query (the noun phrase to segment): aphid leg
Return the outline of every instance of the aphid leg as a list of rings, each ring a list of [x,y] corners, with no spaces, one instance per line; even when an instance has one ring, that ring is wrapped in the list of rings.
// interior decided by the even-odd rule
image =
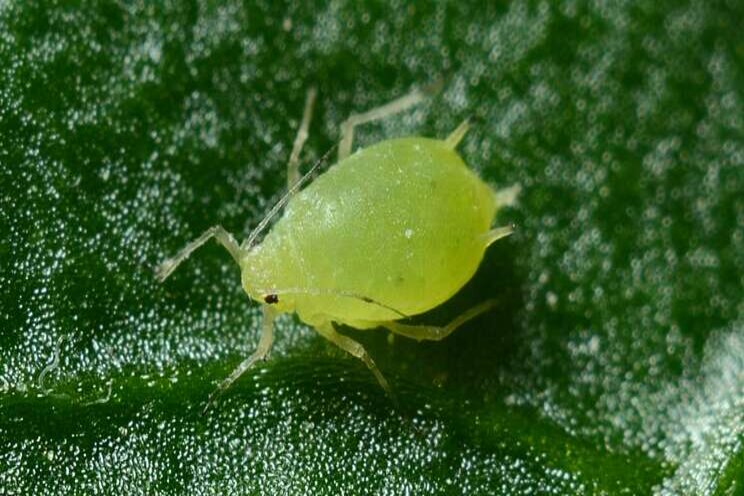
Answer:
[[[425,99],[427,95],[426,91],[418,88],[411,92],[386,104],[372,109],[366,112],[358,114],[353,114],[341,124],[341,139],[338,154],[339,161],[344,159],[351,153],[353,137],[354,127],[366,123],[385,118],[389,116],[403,111],[419,103]]]
[[[191,253],[213,237],[226,248],[233,258],[239,263],[241,257],[242,251],[234,237],[221,226],[217,225],[210,228],[196,239],[188,244],[173,257],[165,260],[155,269],[156,277],[162,283]]]
[[[507,236],[511,235],[514,231],[514,226],[501,226],[503,227],[498,227],[491,230],[485,235],[486,241],[486,246],[489,246],[496,241]]]
[[[392,395],[390,386],[370,356],[360,343],[348,337],[337,332],[334,328],[333,323],[329,321],[316,327],[317,332],[340,348],[357,358],[361,359],[368,367],[387,394]]]
[[[383,322],[379,324],[388,329],[394,333],[419,341],[426,340],[441,340],[449,335],[458,328],[470,320],[484,313],[493,308],[497,304],[496,300],[488,300],[466,311],[445,326],[411,325],[403,324],[396,322]]]
[[[445,145],[451,149],[455,149],[470,128],[469,118],[461,122],[455,130],[451,132],[445,140]]]
[[[517,202],[518,197],[521,191],[521,184],[515,184],[511,186],[499,190],[494,193],[495,199],[498,207],[509,206],[514,206]]]
[[[300,179],[299,169],[299,155],[308,137],[308,131],[312,116],[315,99],[316,99],[317,91],[315,87],[311,87],[307,92],[301,124],[296,137],[294,141],[288,164],[287,175],[287,184],[289,190]]]
[[[263,304],[262,331],[257,348],[252,354],[235,368],[228,377],[224,379],[214,391],[210,394],[208,402],[203,411],[204,414],[211,406],[238,378],[258,361],[266,358],[271,348],[273,341],[273,321],[275,317],[275,313],[271,307]]]

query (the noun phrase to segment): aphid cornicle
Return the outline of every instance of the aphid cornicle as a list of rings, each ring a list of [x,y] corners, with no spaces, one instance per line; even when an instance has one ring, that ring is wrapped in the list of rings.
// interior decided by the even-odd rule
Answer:
[[[271,347],[275,315],[295,311],[300,319],[337,346],[365,362],[385,390],[390,391],[388,384],[362,345],[334,329],[334,323],[361,329],[383,327],[394,333],[418,340],[440,340],[469,320],[494,306],[492,300],[479,304],[444,326],[410,325],[399,320],[427,311],[446,301],[473,276],[489,244],[513,232],[511,227],[491,227],[494,218],[500,207],[514,203],[519,186],[494,191],[467,167],[454,149],[468,129],[465,121],[444,140],[414,137],[385,140],[350,155],[354,127],[404,110],[426,98],[421,89],[365,113],[353,115],[343,123],[338,162],[302,190],[298,190],[310,173],[299,179],[299,153],[306,139],[316,93],[312,88],[307,95],[303,117],[290,157],[288,168],[289,192],[240,246],[220,225],[211,228],[157,268],[157,277],[162,281],[193,251],[213,236],[228,250],[241,269],[243,288],[250,297],[263,305],[262,333],[256,351],[240,364],[214,393],[222,392],[257,361],[266,357]],[[283,205],[286,210],[260,244],[254,244],[258,235]]]

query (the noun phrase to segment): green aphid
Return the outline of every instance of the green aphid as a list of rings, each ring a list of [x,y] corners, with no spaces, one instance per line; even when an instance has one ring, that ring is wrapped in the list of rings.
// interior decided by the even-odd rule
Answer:
[[[495,192],[465,165],[455,149],[469,127],[466,120],[444,140],[416,137],[386,140],[350,155],[354,127],[402,111],[426,98],[420,89],[385,105],[351,117],[343,123],[338,163],[303,189],[299,189],[318,165],[300,179],[298,174],[299,154],[306,139],[316,92],[312,88],[308,93],[303,118],[288,164],[288,192],[241,245],[219,225],[211,228],[157,268],[157,278],[162,281],[192,252],[213,236],[228,250],[241,269],[243,288],[251,298],[263,304],[263,328],[257,350],[226,378],[211,397],[224,391],[255,362],[266,357],[272,344],[274,319],[279,313],[296,312],[300,319],[336,345],[365,362],[386,392],[390,386],[363,347],[356,341],[335,331],[334,323],[362,329],[383,327],[399,335],[418,340],[440,340],[469,320],[493,307],[493,299],[475,306],[445,326],[411,325],[399,321],[434,308],[449,299],[473,276],[489,244],[512,233],[512,227],[490,227],[499,208],[513,203],[518,193],[518,185]],[[259,245],[255,242],[274,215],[286,206],[283,214]]]

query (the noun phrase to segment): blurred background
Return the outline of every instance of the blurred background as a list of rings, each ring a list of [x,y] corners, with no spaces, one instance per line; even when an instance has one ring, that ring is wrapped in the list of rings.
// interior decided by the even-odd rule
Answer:
[[[735,1],[647,2],[295,2],[201,0],[170,2],[3,2],[0,9],[0,494],[659,494],[744,495],[744,34],[744,4]],[[499,306],[438,344],[388,339],[387,332],[341,329],[364,343],[398,394],[398,406],[388,400],[363,364],[335,349],[291,315],[280,318],[272,358],[243,377],[205,417],[200,414],[210,391],[257,343],[260,314],[240,288],[238,270],[224,250],[210,243],[161,286],[153,277],[152,267],[214,223],[244,238],[285,190],[285,168],[308,86],[318,87],[316,111],[302,158],[305,170],[338,141],[341,120],[440,79],[443,91],[415,109],[357,130],[355,147],[402,135],[443,137],[468,115],[475,121],[459,150],[464,160],[493,187],[522,184],[520,204],[499,214],[499,224],[516,223],[518,233],[492,246],[473,280],[451,301],[418,320],[440,324],[485,298],[498,298]]]

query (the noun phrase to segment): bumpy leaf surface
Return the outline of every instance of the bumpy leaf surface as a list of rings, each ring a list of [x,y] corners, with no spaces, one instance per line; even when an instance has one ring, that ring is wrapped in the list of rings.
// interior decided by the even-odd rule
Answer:
[[[435,5],[338,1],[284,5],[268,1],[190,2],[2,2],[0,15],[0,494],[610,494],[744,494],[744,3],[732,1],[440,3]],[[210,243],[161,286],[153,278],[153,266],[215,222],[244,238],[283,192],[285,166],[309,86],[318,87],[318,105],[303,159],[306,168],[336,142],[342,119],[440,79],[442,92],[414,110],[358,130],[356,146],[407,134],[443,137],[468,115],[475,124],[460,148],[464,160],[494,186],[522,185],[520,204],[502,213],[499,223],[515,223],[518,233],[491,246],[477,275],[453,300],[419,320],[442,323],[485,298],[497,298],[500,306],[441,342],[420,344],[373,331],[343,330],[364,342],[397,392],[398,404],[390,402],[361,363],[334,349],[293,317],[280,318],[272,358],[245,376],[204,417],[200,413],[211,389],[256,346],[260,315],[240,289],[237,269],[224,251]]]

